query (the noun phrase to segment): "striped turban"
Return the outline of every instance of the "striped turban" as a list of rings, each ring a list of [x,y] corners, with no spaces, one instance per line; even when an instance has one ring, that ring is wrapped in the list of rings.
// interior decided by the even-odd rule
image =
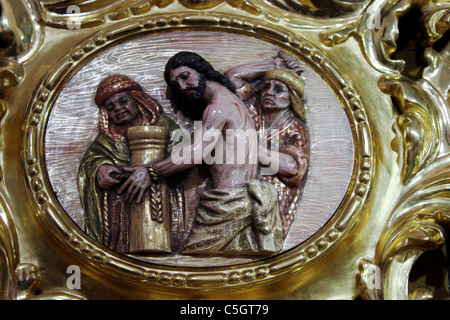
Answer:
[[[161,112],[161,108],[157,101],[143,91],[141,87],[138,83],[123,75],[116,74],[108,76],[100,82],[97,88],[95,99],[95,103],[100,107],[99,124],[99,128],[101,132],[117,140],[122,140],[125,138],[111,133],[109,126],[109,118],[106,109],[103,107],[106,100],[118,93],[127,92],[135,101],[143,116],[143,121],[142,125],[150,125],[155,124],[158,120]]]
[[[290,91],[290,97],[291,107],[294,113],[299,120],[306,121],[306,111],[304,106],[302,102],[304,95],[304,83],[301,77],[295,72],[293,70],[280,68],[282,69],[275,69],[267,72],[264,78],[264,81],[269,80],[278,80],[286,84]]]

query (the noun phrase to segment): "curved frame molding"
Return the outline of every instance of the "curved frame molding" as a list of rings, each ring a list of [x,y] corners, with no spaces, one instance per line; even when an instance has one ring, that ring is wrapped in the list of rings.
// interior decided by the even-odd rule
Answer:
[[[408,276],[422,253],[443,247],[449,225],[450,203],[448,192],[450,185],[450,86],[448,78],[450,43],[442,43],[448,33],[449,3],[430,0],[385,0],[357,1],[350,8],[347,1],[331,0],[321,2],[332,4],[336,11],[332,12],[311,2],[244,0],[154,0],[150,1],[20,0],[11,3],[0,0],[2,8],[1,28],[4,39],[10,39],[10,46],[0,49],[0,281],[1,297],[5,299],[61,298],[66,299],[100,299],[104,288],[116,298],[247,298],[250,292],[252,298],[323,299],[433,299],[433,290],[428,288],[411,289]],[[162,266],[132,259],[104,249],[83,233],[60,206],[49,183],[43,154],[45,130],[49,114],[58,96],[71,77],[96,56],[123,42],[152,34],[192,30],[219,31],[253,37],[272,44],[299,58],[324,78],[341,102],[352,128],[355,150],[353,178],[343,202],[331,219],[313,236],[298,246],[278,255],[245,264],[211,268]],[[405,62],[396,56],[400,19],[414,7],[423,15],[418,22],[421,32],[415,42],[421,47],[424,64],[413,78],[404,72]],[[66,268],[74,263],[83,266],[84,289],[61,290],[67,277]],[[80,22],[80,29],[68,29],[68,21]],[[73,13],[68,10],[69,5],[77,5],[81,11]],[[379,270],[377,284],[373,283],[373,270]]]
[[[72,49],[71,54],[62,58],[51,70],[40,84],[30,102],[23,132],[23,164],[25,168],[28,189],[36,210],[37,216],[43,226],[57,241],[80,259],[98,269],[106,272],[112,276],[131,281],[153,285],[199,289],[204,287],[222,289],[230,287],[253,286],[262,283],[266,284],[291,272],[298,272],[337,246],[341,237],[345,236],[357,221],[363,207],[370,186],[373,167],[371,133],[364,107],[351,83],[345,80],[336,70],[332,63],[311,44],[297,37],[282,28],[269,28],[251,20],[243,20],[237,17],[212,14],[204,15],[174,15],[167,17],[158,16],[143,20],[131,20],[90,36]],[[163,266],[149,265],[104,249],[78,230],[59,204],[51,189],[46,171],[43,147],[43,142],[48,115],[59,93],[73,74],[94,57],[115,45],[131,38],[144,36],[153,33],[181,31],[182,30],[206,30],[239,33],[248,36],[256,37],[279,46],[299,57],[322,75],[329,83],[342,102],[354,131],[356,146],[354,177],[343,202],[330,221],[310,239],[292,250],[264,260],[248,264],[233,266],[232,270],[223,267],[205,268],[198,267],[173,269]]]

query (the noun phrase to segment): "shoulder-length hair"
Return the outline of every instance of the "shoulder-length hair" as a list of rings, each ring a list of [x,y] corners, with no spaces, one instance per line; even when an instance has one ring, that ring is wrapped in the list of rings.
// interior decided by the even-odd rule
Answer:
[[[207,80],[216,82],[224,86],[233,93],[237,92],[231,81],[222,74],[214,69],[211,64],[198,54],[186,51],[183,51],[176,54],[168,60],[165,68],[164,75],[165,80],[168,85],[170,98],[174,107],[193,120],[201,120],[202,118],[203,112],[206,107],[203,103],[195,103],[190,101],[188,102],[186,98],[170,81],[170,71],[182,66],[186,66],[197,71]]]

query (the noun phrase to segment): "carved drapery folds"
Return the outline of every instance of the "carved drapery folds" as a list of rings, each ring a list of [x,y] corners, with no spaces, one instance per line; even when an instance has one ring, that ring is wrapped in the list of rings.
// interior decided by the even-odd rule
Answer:
[[[356,261],[353,265],[345,264],[345,272],[351,274],[354,281],[346,290],[348,298],[360,297],[366,299],[433,299],[433,288],[409,289],[409,276],[414,265],[424,252],[441,248],[445,243],[450,214],[450,73],[450,44],[444,42],[449,30],[450,6],[449,2],[404,0],[343,1],[233,0],[141,0],[119,1],[22,0],[18,1],[0,1],[2,12],[0,63],[0,292],[2,299],[80,299],[83,295],[56,291],[43,282],[39,263],[30,263],[21,256],[22,249],[30,258],[30,247],[23,243],[21,233],[41,232],[29,226],[41,218],[43,226],[68,243],[87,258],[83,261],[89,266],[98,265],[110,276],[115,273],[122,280],[132,273],[143,283],[157,286],[170,286],[170,291],[189,284],[193,289],[214,286],[229,294],[228,286],[253,284],[262,279],[284,281],[286,275],[297,272],[323,250],[333,245],[340,251],[339,241],[350,241],[349,233],[363,238],[365,232],[372,232],[368,238],[376,240],[359,244],[350,260]],[[313,67],[330,75],[332,89],[343,96],[359,142],[360,157],[355,157],[355,182],[346,198],[346,210],[352,213],[338,220],[330,219],[330,230],[314,239],[311,245],[290,255],[254,268],[241,267],[205,275],[190,274],[187,270],[174,273],[137,266],[127,260],[122,265],[116,264],[110,252],[101,252],[83,240],[77,231],[70,233],[52,220],[58,214],[58,208],[47,204],[48,196],[37,162],[39,142],[37,128],[45,104],[50,105],[47,95],[78,69],[77,63],[88,54],[106,49],[114,40],[167,29],[221,29],[227,32],[246,33],[305,56]],[[414,78],[405,71],[405,61],[396,56],[399,33],[399,20],[413,7],[421,12],[416,42],[421,49],[423,64]],[[47,34],[55,35],[58,30],[66,39],[73,28],[74,39],[71,47],[58,62],[38,67],[43,43]],[[344,68],[345,63],[332,60],[358,47],[354,64]],[[31,81],[39,90],[24,89],[20,86],[29,74],[30,69],[42,82]],[[13,89],[29,95],[27,105],[14,105],[11,98],[18,94]],[[370,71],[369,84],[358,83],[358,68]],[[33,199],[38,205],[15,204],[15,191],[20,193],[19,199]],[[20,146],[13,147],[9,140],[20,138],[24,118],[23,151]],[[302,41],[302,31],[314,47]],[[298,297],[297,292],[285,293],[288,297]],[[11,171],[28,170],[16,176]],[[300,276],[294,274],[292,278],[301,282]],[[324,292],[322,298],[332,298]],[[373,93],[363,92],[370,87]],[[23,163],[17,160],[23,156]]]

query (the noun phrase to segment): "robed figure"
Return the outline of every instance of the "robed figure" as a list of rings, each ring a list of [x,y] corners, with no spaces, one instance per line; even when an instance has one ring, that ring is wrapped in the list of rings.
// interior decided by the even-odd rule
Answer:
[[[157,101],[143,91],[138,83],[123,75],[111,75],[101,81],[96,91],[95,102],[99,109],[98,134],[81,159],[78,175],[79,189],[81,200],[85,213],[85,232],[99,242],[111,249],[120,252],[128,252],[130,245],[129,235],[130,207],[132,202],[141,202],[147,190],[151,184],[151,178],[145,166],[130,166],[131,157],[129,144],[126,137],[127,129],[136,126],[153,126],[166,127],[171,131],[175,125],[163,114],[160,106]]]

